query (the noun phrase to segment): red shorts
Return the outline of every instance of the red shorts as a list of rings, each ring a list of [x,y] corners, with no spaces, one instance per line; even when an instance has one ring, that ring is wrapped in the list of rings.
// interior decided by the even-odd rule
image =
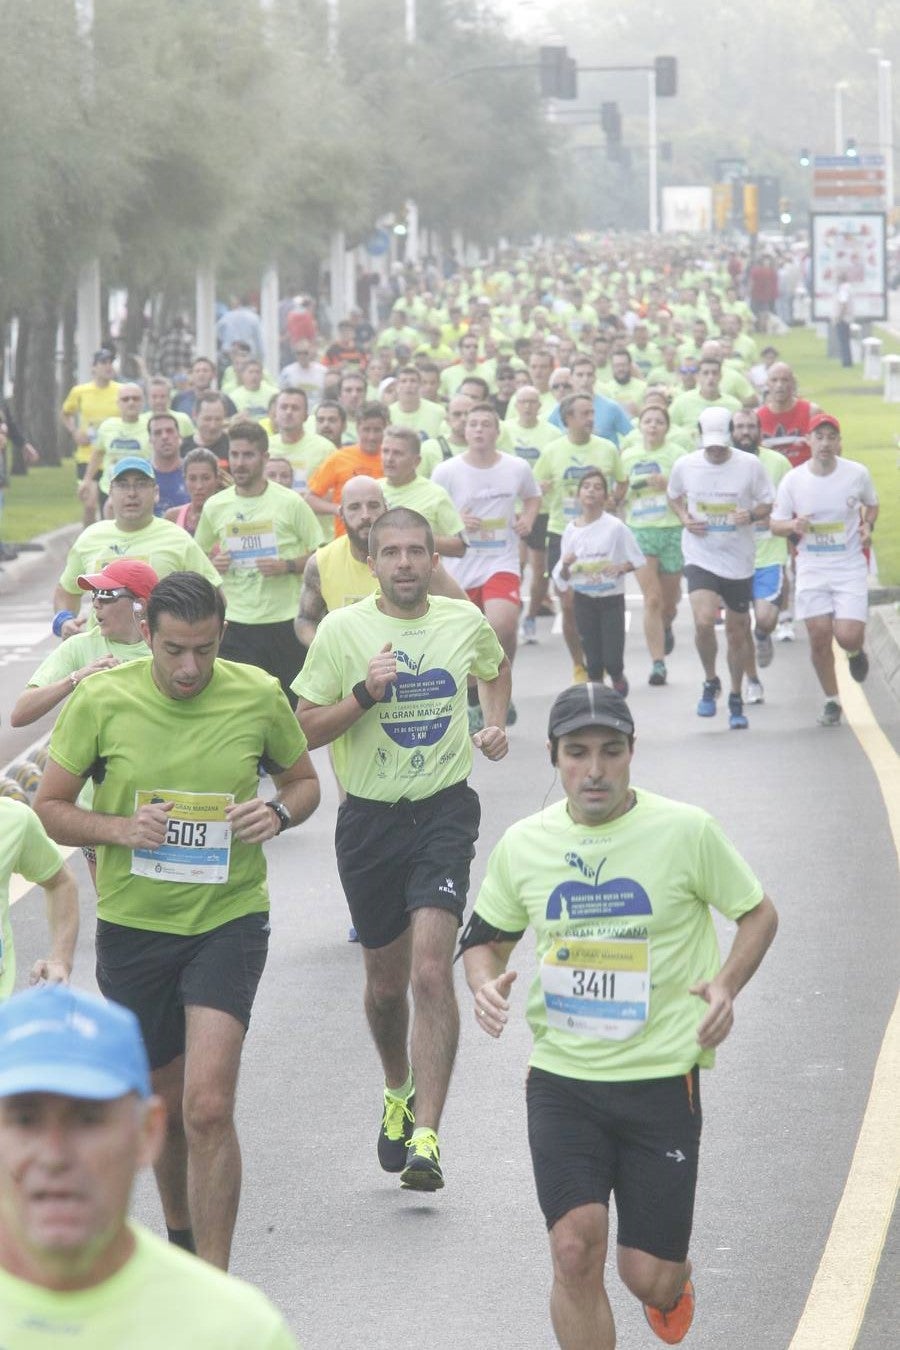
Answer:
[[[492,600],[505,600],[521,607],[520,584],[520,578],[516,573],[498,572],[489,578],[483,585],[466,590],[467,597],[483,611],[485,602]]]

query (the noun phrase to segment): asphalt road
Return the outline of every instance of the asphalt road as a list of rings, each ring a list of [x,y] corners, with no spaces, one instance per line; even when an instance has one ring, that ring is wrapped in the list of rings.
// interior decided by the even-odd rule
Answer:
[[[705,723],[694,714],[701,679],[683,603],[667,688],[649,689],[638,598],[632,596],[627,656],[638,735],[633,780],[646,788],[700,804],[715,813],[762,879],[780,910],[782,928],[762,970],[738,1001],[736,1028],[703,1083],[705,1129],[693,1246],[699,1310],[688,1343],[697,1350],[786,1350],[798,1326],[847,1177],[897,986],[897,856],[879,783],[850,726],[825,731],[814,724],[820,701],[804,638],[780,646],[765,677],[766,704],[749,710],[750,731],[730,733],[724,713]],[[498,1350],[541,1350],[554,1344],[547,1311],[549,1264],[542,1220],[534,1195],[525,1129],[523,1084],[530,1039],[521,1013],[534,950],[527,939],[516,954],[515,1018],[499,1044],[478,1033],[459,971],[464,1033],[441,1134],[446,1190],[431,1198],[400,1192],[396,1179],[380,1173],[374,1154],[382,1084],[361,1011],[361,953],[346,942],[347,918],[333,861],[332,838],[336,796],[326,756],[318,752],[324,802],[310,822],[268,846],[274,936],[244,1059],[238,1112],[246,1173],[232,1269],[259,1284],[282,1307],[307,1350],[387,1350],[399,1343]],[[489,850],[509,823],[559,795],[544,747],[547,707],[570,675],[561,641],[542,620],[539,646],[522,649],[515,670],[516,725],[509,759],[498,765],[477,763],[473,780],[482,797],[483,826],[472,883],[477,888]],[[19,755],[46,727],[10,732],[7,711],[45,649],[52,583],[59,559],[50,558],[16,581],[0,575],[0,764]],[[879,1350],[897,1345],[894,1303],[900,1259],[894,1220],[858,1347]],[[621,1347],[658,1345],[636,1304],[611,1271],[609,1281]],[[33,892],[13,909],[20,972],[43,947],[43,918]],[[92,987],[92,891],[79,855],[72,855],[82,885],[83,929],[75,978]],[[900,714],[873,669],[866,691],[889,738],[898,745]],[[136,1215],[159,1231],[162,1221],[153,1185],[142,1179],[135,1198]]]

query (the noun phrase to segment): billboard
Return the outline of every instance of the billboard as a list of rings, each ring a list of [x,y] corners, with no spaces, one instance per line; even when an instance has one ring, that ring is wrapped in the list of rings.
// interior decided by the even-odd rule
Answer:
[[[708,233],[713,229],[712,190],[709,186],[664,186],[662,190],[662,219],[661,224],[663,232],[694,233]]]
[[[834,317],[835,293],[840,280],[845,278],[851,289],[854,321],[882,320],[887,317],[885,218],[883,213],[863,212],[822,212],[811,215],[813,320],[828,321]]]

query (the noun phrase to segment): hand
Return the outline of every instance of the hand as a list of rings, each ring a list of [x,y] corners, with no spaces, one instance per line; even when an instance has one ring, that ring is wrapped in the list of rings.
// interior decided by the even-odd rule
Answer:
[[[495,726],[486,726],[472,737],[473,745],[480,750],[488,760],[495,762],[505,757],[508,752],[508,738],[505,730]]]
[[[61,627],[60,632],[61,639],[64,640],[78,634],[84,629],[86,622],[86,617],[77,617],[65,621]]]
[[[84,502],[91,502],[95,503],[99,500],[96,481],[85,478],[78,485],[76,492],[77,497]]]
[[[387,642],[376,656],[370,659],[365,684],[370,695],[377,703],[382,700],[389,684],[396,678],[397,670],[396,659],[392,652],[392,642]]]
[[[792,523],[792,532],[802,537],[808,532],[810,525],[810,520],[806,517],[796,516]]]
[[[53,984],[65,984],[69,982],[70,970],[67,964],[60,960],[52,958],[46,958],[35,961],[29,975],[29,985],[34,986],[42,983]]]
[[[705,534],[707,530],[707,522],[698,520],[689,514],[684,521],[685,527],[690,533],[700,535]]]
[[[254,844],[262,844],[281,832],[280,822],[275,812],[261,798],[253,798],[248,801],[233,804],[226,808],[225,815],[231,826],[234,836],[243,843]]]
[[[476,532],[480,531],[483,522],[481,517],[475,515],[468,511],[462,511],[461,516],[464,526],[467,531]]]
[[[94,661],[74,672],[78,683],[86,677],[101,670],[108,669],[118,665],[120,661],[115,657],[108,654],[94,660]]]
[[[748,525],[752,523],[752,514],[749,510],[739,509],[732,513],[730,517],[730,523],[736,526],[740,527]]]
[[[132,817],[124,819],[125,829],[122,843],[128,847],[154,850],[165,842],[167,830],[168,814],[174,806],[174,802],[154,802],[141,805]]]
[[[495,979],[487,981],[481,986],[475,996],[475,1015],[477,1023],[489,1035],[495,1038],[499,1038],[508,1020],[509,1003],[508,998],[510,989],[517,976],[517,971],[507,970]]]
[[[651,473],[646,480],[648,486],[655,491],[663,491],[667,486],[668,480],[664,474],[660,473]]]
[[[257,560],[256,567],[259,573],[266,577],[273,577],[287,574],[288,570],[287,560],[276,558],[261,558]]]
[[[84,430],[80,430],[74,434],[75,443],[80,446],[91,444],[91,438],[89,433]]]
[[[689,992],[703,999],[711,1008],[697,1028],[697,1040],[702,1049],[712,1049],[721,1043],[731,1031],[734,1022],[732,997],[729,992],[714,980],[699,982],[691,987]]]
[[[24,455],[26,463],[32,465],[37,464],[40,460],[40,452],[32,445],[28,442],[24,446]]]
[[[227,549],[222,549],[215,545],[209,556],[211,563],[218,573],[223,575],[229,571],[231,564],[231,556]]]
[[[869,544],[873,533],[871,523],[865,519],[860,522],[860,539],[861,543],[864,547]]]

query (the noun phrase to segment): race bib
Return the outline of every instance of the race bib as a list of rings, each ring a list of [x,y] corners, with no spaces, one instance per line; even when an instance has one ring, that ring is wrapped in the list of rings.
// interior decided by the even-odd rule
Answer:
[[[257,562],[263,558],[278,558],[277,541],[272,521],[261,521],[247,522],[235,521],[230,525],[224,542],[230,555],[232,568],[255,568]]]
[[[577,484],[574,495],[563,495],[562,500],[563,514],[565,519],[574,519],[580,515],[580,507],[577,492]]]
[[[600,559],[579,560],[570,567],[570,582],[577,592],[589,595],[599,595],[614,591],[616,586],[616,578],[604,574],[604,569],[610,565],[610,559]]]
[[[505,547],[508,529],[508,523],[506,518],[483,518],[476,529],[467,531],[467,536],[470,547],[485,550],[500,550]]]
[[[643,1030],[649,1017],[650,971],[649,941],[645,938],[629,939],[565,939],[555,939],[543,958],[540,973],[548,1026],[587,1038],[618,1041],[627,1040]]]
[[[733,516],[737,509],[737,502],[708,502],[698,501],[694,513],[707,522],[707,532],[733,532],[736,528],[733,520]]]
[[[633,521],[637,524],[647,524],[653,521],[662,519],[666,516],[667,508],[667,498],[665,494],[648,493],[634,498],[631,507],[631,514]]]
[[[806,552],[817,554],[832,554],[845,552],[847,547],[846,527],[843,521],[812,522],[806,536]]]
[[[169,882],[200,884],[222,884],[228,881],[231,843],[231,828],[225,816],[226,808],[234,803],[234,794],[207,794],[174,792],[159,789],[155,790],[138,790],[135,795],[135,810],[145,804],[170,801],[174,804],[167,818],[166,841],[156,849],[133,849],[131,874]]]

